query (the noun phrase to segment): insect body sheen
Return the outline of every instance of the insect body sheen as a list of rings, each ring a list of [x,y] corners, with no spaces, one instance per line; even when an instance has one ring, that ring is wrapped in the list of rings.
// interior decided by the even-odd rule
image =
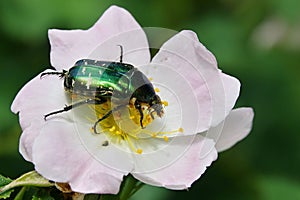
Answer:
[[[163,104],[160,98],[156,93],[151,83],[144,74],[132,65],[121,62],[100,61],[88,59],[83,59],[76,62],[75,65],[68,70],[64,70],[61,72],[48,72],[41,74],[41,76],[48,75],[58,75],[64,79],[64,89],[71,94],[75,94],[81,97],[82,100],[73,104],[65,106],[63,109],[52,112],[45,115],[45,119],[52,115],[64,112],[85,104],[90,104],[99,105],[111,101],[112,97],[120,103],[110,110],[95,122],[94,127],[94,132],[97,133],[96,128],[97,124],[111,115],[112,112],[130,104],[137,110],[140,116],[139,123],[142,129],[144,126],[143,122],[145,113],[153,119],[157,116],[162,117],[164,112],[163,108]]]

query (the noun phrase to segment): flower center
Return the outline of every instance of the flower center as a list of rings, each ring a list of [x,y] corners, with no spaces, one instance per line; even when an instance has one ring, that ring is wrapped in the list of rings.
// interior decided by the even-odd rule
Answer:
[[[103,146],[107,146],[110,143],[118,144],[127,143],[130,149],[137,154],[141,154],[143,151],[142,145],[139,145],[139,140],[145,138],[154,140],[155,139],[161,139],[166,142],[170,141],[169,140],[169,135],[174,133],[183,132],[183,128],[179,128],[175,130],[167,131],[154,131],[147,129],[142,128],[140,124],[141,115],[139,110],[135,108],[132,102],[129,105],[119,108],[115,111],[108,117],[100,122],[97,126],[97,132],[101,134],[105,134],[108,140],[102,143]],[[155,112],[151,111],[150,113],[149,105],[146,103],[142,103],[141,107],[143,118],[142,123],[144,128],[152,123],[158,116]],[[102,118],[107,112],[111,110],[112,106],[111,100],[106,102],[106,103],[98,105],[92,105],[91,107],[95,112],[98,119]],[[168,102],[162,100],[162,103],[165,107],[168,106]],[[93,127],[90,131],[94,133]]]

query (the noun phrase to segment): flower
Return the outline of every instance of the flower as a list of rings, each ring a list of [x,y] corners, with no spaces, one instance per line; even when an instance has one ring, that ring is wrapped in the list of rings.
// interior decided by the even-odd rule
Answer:
[[[12,111],[19,114],[20,125],[23,131],[20,140],[20,152],[26,160],[32,162],[39,173],[46,178],[58,182],[68,183],[73,191],[84,193],[117,193],[124,176],[130,173],[138,180],[152,185],[165,187],[171,189],[186,189],[203,174],[206,169],[217,157],[217,153],[229,148],[249,134],[252,125],[253,113],[252,108],[233,108],[239,94],[240,82],[235,78],[225,74],[218,69],[216,59],[199,41],[195,33],[187,30],[181,31],[165,42],[150,62],[149,44],[145,32],[127,11],[116,6],[111,6],[89,30],[49,30],[49,36],[51,47],[51,65],[59,72],[70,69],[76,61],[87,58],[96,60],[119,61],[120,57],[120,44],[124,49],[123,62],[131,64],[152,80],[157,92],[162,100],[165,114],[162,118],[157,117],[152,121],[149,113],[143,113],[150,121],[145,122],[146,128],[142,129],[136,119],[142,115],[132,106],[115,112],[95,127],[100,134],[94,134],[95,130],[91,130],[95,122],[95,118],[86,113],[95,113],[96,120],[116,102],[112,100],[105,104],[84,106],[54,115],[44,121],[44,115],[64,108],[65,103],[69,105],[79,101],[78,97],[66,94],[63,88],[62,80],[49,74],[44,76],[39,75],[25,85],[17,95],[12,105]],[[52,70],[47,70],[42,73],[55,72]]]

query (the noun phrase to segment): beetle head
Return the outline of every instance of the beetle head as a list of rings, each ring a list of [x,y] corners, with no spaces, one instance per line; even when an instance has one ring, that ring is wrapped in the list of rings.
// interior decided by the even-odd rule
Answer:
[[[158,95],[154,95],[151,99],[150,104],[149,103],[150,107],[148,108],[149,112],[149,113],[152,119],[154,119],[156,114],[158,117],[162,117],[164,113],[164,112],[161,100],[159,96]]]
[[[138,99],[134,98],[131,99],[131,105],[134,105],[135,108],[138,112],[140,117],[139,119],[139,123],[142,129],[143,128],[149,124],[158,116],[158,117],[162,117],[164,113],[163,106],[163,105],[159,96],[155,94],[155,95],[152,96],[149,102],[147,102],[139,101]]]

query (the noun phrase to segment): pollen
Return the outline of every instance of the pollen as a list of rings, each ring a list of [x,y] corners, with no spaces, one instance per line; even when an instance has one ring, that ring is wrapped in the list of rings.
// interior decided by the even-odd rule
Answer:
[[[136,150],[136,153],[141,154],[142,154],[143,150],[139,148],[139,149]]]
[[[158,88],[153,89],[156,91],[154,92],[160,92],[160,89]]]
[[[158,131],[151,130],[151,128],[147,128],[151,123],[159,117],[154,109],[149,109],[150,105],[145,103],[141,104],[142,108],[143,118],[141,127],[141,115],[139,110],[135,108],[134,103],[136,99],[131,99],[128,106],[123,107],[114,112],[102,121],[99,122],[96,127],[97,132],[100,132],[106,136],[107,143],[102,141],[99,145],[108,146],[105,144],[114,145],[121,145],[122,147],[127,146],[129,150],[133,153],[138,154],[143,154],[145,149],[143,147],[143,143],[139,142],[142,141],[149,140],[150,143],[157,140],[160,140],[164,142],[169,142],[172,137],[171,135],[175,134],[179,132],[183,132],[183,128],[178,128],[174,130]],[[96,119],[88,119],[93,123],[107,114],[111,109],[111,102],[109,101],[103,104],[91,105],[90,107],[96,114]],[[167,101],[161,101],[164,106],[168,105]],[[92,128],[90,130],[93,134],[96,131]]]
[[[91,127],[90,130],[91,133],[94,133],[94,127]]]
[[[114,127],[113,125],[109,130],[110,132],[114,132],[116,129],[115,125]]]
[[[99,114],[98,117],[100,119],[105,115],[103,114]]]
[[[153,118],[149,115],[147,115],[147,122],[150,123],[151,123],[152,119]]]
[[[169,105],[170,104],[166,101],[162,101],[162,103],[165,107]]]
[[[163,137],[163,138],[165,142],[168,142],[169,140],[170,139],[166,136]]]

